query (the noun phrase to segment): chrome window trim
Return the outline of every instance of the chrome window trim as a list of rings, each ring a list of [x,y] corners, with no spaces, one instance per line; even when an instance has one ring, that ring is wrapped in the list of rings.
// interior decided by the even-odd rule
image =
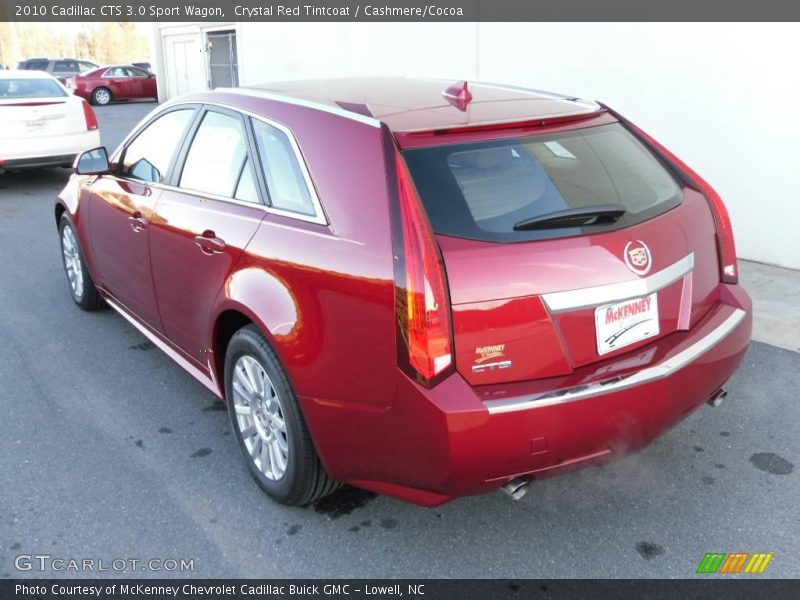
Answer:
[[[204,105],[220,107],[263,122],[280,130],[288,137],[294,153],[302,172],[316,214],[312,216],[287,210],[272,207],[260,202],[249,202],[226,196],[221,196],[156,182],[147,182],[130,178],[133,181],[159,189],[184,193],[245,206],[257,207],[269,214],[274,214],[302,221],[326,226],[330,225],[310,175],[305,159],[292,131],[286,126],[273,120],[240,108],[226,104],[210,101],[191,101],[189,102],[173,102],[163,105],[156,114],[149,114],[132,130],[115,151],[112,160],[118,160],[122,150],[126,147],[130,138],[138,133],[146,122],[153,122],[165,113],[174,110],[179,110],[184,106],[188,109],[199,110]],[[126,180],[126,178],[113,175],[119,179]]]
[[[216,102],[202,102],[206,105],[216,106],[237,112],[250,118],[258,120],[281,131],[288,138],[297,162],[300,167],[316,215],[309,215],[266,205],[262,205],[270,213],[297,219],[308,222],[324,225],[329,224],[322,206],[302,152],[296,139],[291,129],[284,125],[267,117],[262,116],[243,109]],[[263,164],[258,166],[263,169]]]
[[[331,105],[319,102],[298,98],[290,95],[254,88],[240,87],[242,88],[216,88],[214,92],[237,94],[266,99],[309,108],[336,115],[377,128],[381,127],[381,121],[378,119],[350,111]]]
[[[101,76],[101,78],[130,78],[131,76],[124,75],[118,76],[114,76],[108,75],[109,71],[116,68],[123,68],[121,67],[110,67],[105,70]]]
[[[484,405],[490,414],[498,414],[545,407],[584,399],[611,393],[667,377],[678,371],[722,341],[744,318],[747,312],[737,308],[719,325],[711,332],[693,344],[662,362],[627,376],[596,383],[548,393],[537,396],[525,396],[500,400],[484,401]]]
[[[546,293],[541,296],[551,314],[567,311],[594,307],[621,301],[631,298],[648,295],[664,288],[677,281],[693,270],[694,266],[694,253],[690,253],[686,256],[658,272],[643,278],[616,283],[556,292]]]

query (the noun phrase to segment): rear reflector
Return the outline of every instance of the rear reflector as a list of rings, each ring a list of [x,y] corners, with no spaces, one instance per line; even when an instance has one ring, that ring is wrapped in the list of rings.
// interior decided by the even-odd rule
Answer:
[[[675,169],[686,184],[703,194],[709,205],[715,222],[718,251],[720,263],[720,278],[723,283],[738,283],[738,266],[732,227],[728,212],[722,199],[712,186],[697,173],[661,144],[635,125],[609,108],[609,111],[631,130],[660,157]]]
[[[98,129],[98,123],[97,118],[91,106],[84,99],[82,102],[83,109],[87,130],[94,130]]]
[[[396,168],[403,255],[396,273],[396,306],[399,330],[400,367],[425,387],[431,387],[453,370],[452,339],[452,329],[443,261],[418,195],[402,157],[396,154]]]

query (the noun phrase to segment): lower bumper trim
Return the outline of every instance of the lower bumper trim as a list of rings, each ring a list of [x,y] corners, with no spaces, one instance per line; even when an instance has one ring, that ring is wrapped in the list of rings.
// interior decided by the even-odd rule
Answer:
[[[524,396],[499,400],[485,401],[484,405],[490,414],[497,414],[539,408],[580,400],[617,391],[666,377],[681,369],[716,345],[738,326],[747,313],[741,309],[736,309],[723,322],[707,335],[678,353],[662,362],[627,376],[614,378],[609,380],[547,393],[535,396]]]

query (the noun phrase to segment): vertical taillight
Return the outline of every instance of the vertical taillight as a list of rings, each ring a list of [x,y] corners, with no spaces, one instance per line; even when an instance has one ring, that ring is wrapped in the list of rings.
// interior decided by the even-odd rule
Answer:
[[[86,126],[89,131],[98,129],[98,121],[95,113],[89,103],[84,100],[83,99],[82,103]]]
[[[443,261],[421,202],[402,157],[396,153],[395,163],[397,183],[399,232],[402,237],[402,256],[397,256],[396,277],[396,303],[400,357],[400,366],[420,383],[430,387],[453,370],[452,337],[449,304]]]
[[[619,119],[666,162],[674,168],[686,184],[703,194],[708,203],[715,221],[718,251],[720,263],[720,280],[726,283],[738,283],[738,266],[731,222],[724,203],[719,195],[708,182],[661,144],[615,111],[607,109]]]

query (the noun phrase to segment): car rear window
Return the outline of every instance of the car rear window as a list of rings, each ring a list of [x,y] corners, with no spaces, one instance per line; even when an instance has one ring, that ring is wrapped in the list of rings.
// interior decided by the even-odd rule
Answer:
[[[606,231],[632,225],[673,208],[681,202],[682,190],[670,172],[631,134],[621,125],[617,123],[563,132],[465,144],[456,144],[407,150],[403,154],[434,229],[437,234],[498,242],[531,240]],[[607,204],[619,204],[627,211],[617,222],[589,225],[515,231],[514,225],[533,218],[570,209]]]
[[[15,98],[15,99],[51,97],[63,97],[68,95],[66,91],[55,81],[51,79],[42,79],[23,78],[19,79],[0,79],[0,99]]]

